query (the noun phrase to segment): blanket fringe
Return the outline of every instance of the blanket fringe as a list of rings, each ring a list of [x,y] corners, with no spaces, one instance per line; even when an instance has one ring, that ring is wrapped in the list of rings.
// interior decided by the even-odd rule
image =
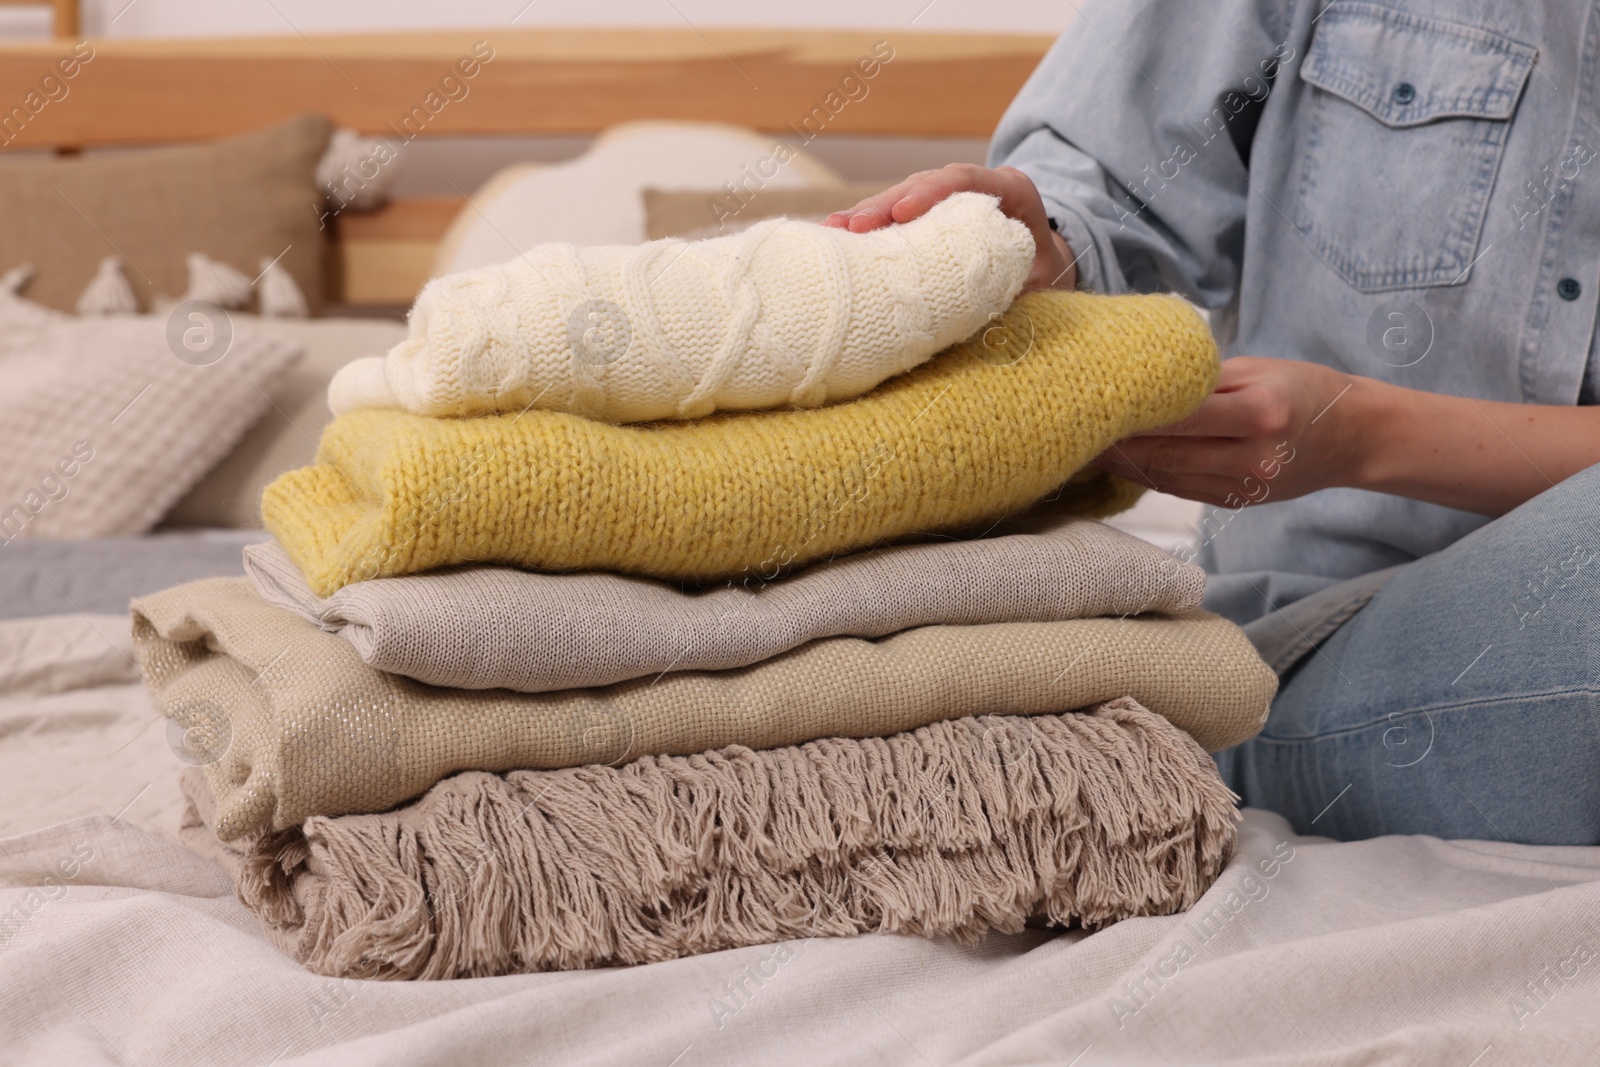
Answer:
[[[265,834],[247,843],[238,874],[239,895],[313,971],[338,978],[439,979],[647,962],[785,939],[878,931],[975,941],[989,931],[1016,932],[1031,919],[1096,928],[1132,916],[1169,914],[1189,908],[1217,877],[1232,852],[1238,816],[1234,798],[1199,745],[1158,716],[1125,697],[1087,713],[954,719],[888,738],[827,740],[759,753],[738,746],[691,757],[647,757],[621,767],[456,775],[395,813],[309,819],[302,830]]]

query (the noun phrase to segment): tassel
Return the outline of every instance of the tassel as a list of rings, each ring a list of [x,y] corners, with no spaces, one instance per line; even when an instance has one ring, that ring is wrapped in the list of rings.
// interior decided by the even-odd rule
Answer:
[[[187,259],[189,274],[189,286],[183,300],[205,300],[224,308],[242,308],[248,305],[251,297],[251,280],[233,267],[199,253],[191,253]]]
[[[348,208],[364,211],[375,209],[387,201],[394,178],[395,149],[386,141],[374,138],[363,138],[353,130],[340,129],[335,131],[327,149],[317,166],[316,177],[318,184],[324,189],[335,212]]]
[[[37,269],[30,263],[26,263],[10,269],[0,275],[0,292],[5,292],[20,296],[21,291],[35,275]]]
[[[81,294],[76,304],[76,311],[81,316],[135,315],[139,310],[137,298],[122,269],[123,261],[119,255],[109,255],[102,260],[94,277]]]
[[[262,256],[260,263],[258,306],[260,315],[267,317],[294,318],[306,318],[309,314],[307,302],[291,274],[278,262]]]

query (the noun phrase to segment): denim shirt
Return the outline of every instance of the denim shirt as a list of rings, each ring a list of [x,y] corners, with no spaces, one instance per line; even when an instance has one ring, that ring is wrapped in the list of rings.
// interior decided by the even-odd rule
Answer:
[[[1081,287],[1103,291],[1178,291],[1209,310],[1222,352],[1307,360],[1414,389],[1492,400],[1564,405],[1594,402],[1600,374],[1593,350],[1600,283],[1600,3],[1563,0],[1087,0],[1071,31],[1059,39],[1002,118],[990,149],[990,165],[1011,164],[1030,175],[1077,260]],[[1481,516],[1367,490],[1332,489],[1237,510],[1209,508],[1199,530],[1202,562],[1213,575],[1207,606],[1243,623],[1335,583],[1435,552],[1489,521]]]

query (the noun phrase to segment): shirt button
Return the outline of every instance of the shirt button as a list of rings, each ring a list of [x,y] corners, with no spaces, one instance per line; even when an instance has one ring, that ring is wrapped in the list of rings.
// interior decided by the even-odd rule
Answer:
[[[1574,301],[1580,296],[1582,288],[1580,283],[1576,278],[1567,277],[1560,280],[1557,285],[1558,296],[1567,301]]]
[[[1403,106],[1408,105],[1415,100],[1417,93],[1415,86],[1408,82],[1401,82],[1394,87],[1393,94],[1393,99],[1396,104]]]

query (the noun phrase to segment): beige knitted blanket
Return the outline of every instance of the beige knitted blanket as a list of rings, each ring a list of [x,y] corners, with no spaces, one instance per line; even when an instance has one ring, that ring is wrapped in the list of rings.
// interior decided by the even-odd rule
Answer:
[[[876,641],[850,637],[823,638],[748,668],[722,672],[684,671],[612,686],[541,694],[435,688],[363,664],[352,644],[264,601],[241,579],[205,579],[133,601],[133,640],[157,706],[176,723],[218,797],[217,832],[226,840],[262,828],[285,829],[314,816],[382,811],[417,796],[443,778],[464,770],[556,769],[594,763],[620,764],[638,755],[690,755],[732,744],[765,750],[830,737],[883,737],[938,721],[985,713],[1053,714],[1129,695],[1185,730],[1209,750],[1229,746],[1256,734],[1265,718],[1277,681],[1236,625],[1196,609],[1181,615],[916,628]]]
[[[352,583],[325,599],[316,597],[284,550],[274,542],[245,548],[245,568],[262,597],[346,638],[372,667],[437,685],[472,689],[503,688],[531,692],[604,685],[672,670],[722,670],[754,664],[816,639],[838,636],[877,637],[924,625],[1026,622],[1181,611],[1199,606],[1205,575],[1146,542],[1093,520],[1058,516],[1040,533],[892,547],[843,557],[769,583],[750,582],[688,592],[663,582],[604,572],[552,574],[497,567],[475,567]]]
[[[1095,927],[1133,916],[1170,914],[1190,907],[1217,877],[1232,851],[1237,815],[1231,794],[1198,744],[1160,717],[1123,698],[1083,714],[958,718],[883,738],[823,741],[760,752],[737,746],[690,757],[646,757],[619,768],[467,773],[444,780],[413,804],[386,814],[323,818],[223,845],[208,828],[215,818],[207,785],[195,774],[184,779],[192,803],[182,831],[186,845],[221,862],[278,945],[316,972],[338,978],[439,979],[648,962],[748,945],[873,931],[976,940],[988,931],[1018,932],[1030,918]]]

